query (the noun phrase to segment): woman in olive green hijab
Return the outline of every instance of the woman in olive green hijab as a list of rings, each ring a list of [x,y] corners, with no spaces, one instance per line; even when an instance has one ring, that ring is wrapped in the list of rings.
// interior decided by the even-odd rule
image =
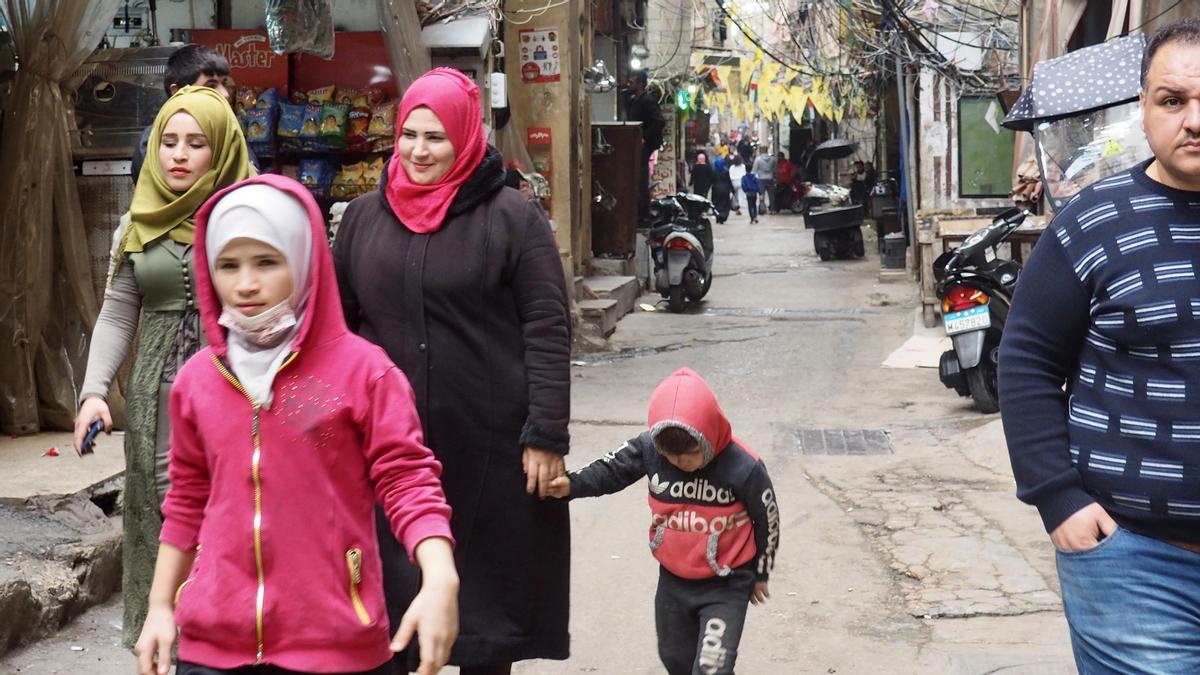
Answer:
[[[75,428],[75,442],[78,449],[89,425],[100,420],[109,432],[113,424],[106,399],[115,376],[136,336],[137,348],[126,391],[126,408],[123,577],[124,616],[123,643],[132,648],[144,622],[161,521],[159,508],[167,488],[167,455],[169,436],[168,395],[178,368],[202,346],[203,332],[200,328],[193,284],[192,252],[194,212],[215,192],[253,175],[242,130],[227,101],[211,88],[187,86],[173,94],[156,116],[129,213],[122,219],[112,257],[112,274],[93,335]]]

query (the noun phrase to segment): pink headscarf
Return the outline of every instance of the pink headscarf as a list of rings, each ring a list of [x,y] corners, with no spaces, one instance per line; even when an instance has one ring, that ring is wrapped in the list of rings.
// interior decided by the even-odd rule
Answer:
[[[401,222],[411,231],[422,234],[436,232],[442,225],[446,214],[461,185],[471,177],[483,158],[486,148],[486,140],[482,123],[479,88],[458,70],[441,67],[433,69],[414,81],[403,96],[398,113],[396,148],[385,193],[390,206]],[[427,106],[441,122],[456,153],[454,164],[436,184],[421,185],[411,182],[399,159],[398,143],[403,134],[403,124],[414,109]]]
[[[695,163],[699,165],[703,165],[708,163],[706,154],[702,153],[698,153],[695,159]]]

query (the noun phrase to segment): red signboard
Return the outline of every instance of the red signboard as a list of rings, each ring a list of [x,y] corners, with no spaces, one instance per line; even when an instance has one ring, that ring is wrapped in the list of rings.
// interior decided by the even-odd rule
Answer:
[[[275,54],[272,50],[265,30],[220,30],[199,29],[191,31],[192,42],[210,47],[225,57],[230,63],[232,78],[235,84],[264,87],[277,87],[286,94],[289,67],[288,56]]]
[[[362,88],[370,86],[381,88],[389,99],[398,97],[399,93],[390,62],[383,33],[379,31],[335,32],[335,48],[333,57],[327,60],[313,54],[298,53],[293,56],[293,85],[297,90],[306,91],[333,84],[338,88]]]

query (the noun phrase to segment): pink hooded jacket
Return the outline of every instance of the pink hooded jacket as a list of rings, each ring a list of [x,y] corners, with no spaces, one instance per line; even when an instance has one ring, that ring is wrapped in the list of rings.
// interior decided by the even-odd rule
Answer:
[[[178,592],[179,659],[223,669],[263,663],[306,672],[368,671],[390,659],[388,626],[375,528],[375,503],[381,503],[393,530],[410,554],[425,537],[451,537],[447,504],[439,480],[441,466],[426,446],[408,382],[380,348],[350,333],[345,325],[320,211],[308,191],[292,179],[266,174],[230,187],[211,198],[197,214],[195,264],[200,310],[209,345],[181,368],[171,392],[170,489],[164,502],[161,541],[197,555],[191,573]],[[208,255],[203,246],[211,209],[226,193],[253,182],[270,185],[297,197],[307,209],[313,238],[309,304],[291,351],[273,384],[273,404],[261,409],[244,391],[225,361],[226,329],[217,324],[221,306],[209,274]]]

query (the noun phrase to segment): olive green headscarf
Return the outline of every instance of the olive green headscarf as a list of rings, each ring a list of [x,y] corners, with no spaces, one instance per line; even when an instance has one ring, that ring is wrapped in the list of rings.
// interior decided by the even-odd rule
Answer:
[[[165,102],[157,114],[147,145],[145,160],[137,180],[130,209],[131,221],[123,239],[122,250],[127,253],[144,251],[144,247],[164,236],[185,244],[192,243],[194,235],[193,215],[205,201],[217,191],[256,174],[248,159],[248,151],[241,127],[228,102],[214,90],[206,87],[186,86],[180,89]],[[177,193],[169,187],[163,175],[159,158],[161,139],[168,120],[178,112],[185,112],[195,118],[205,135],[212,150],[212,165],[185,193]]]

